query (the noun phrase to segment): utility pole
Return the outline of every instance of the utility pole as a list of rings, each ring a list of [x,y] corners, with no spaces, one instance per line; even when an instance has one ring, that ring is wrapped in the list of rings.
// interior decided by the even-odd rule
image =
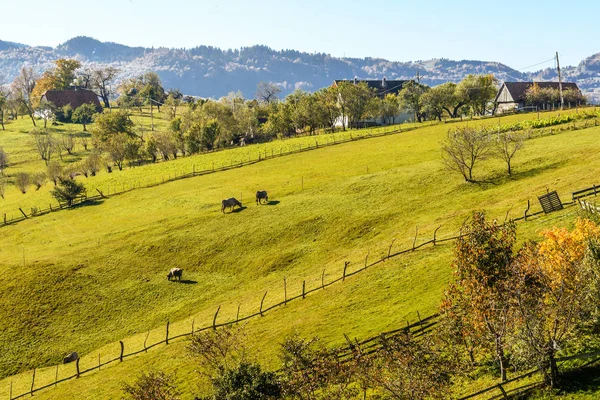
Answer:
[[[560,102],[561,106],[561,110],[563,110],[564,105],[564,101],[562,85],[562,81],[560,69],[559,58],[558,52],[556,52],[556,59],[558,76],[559,84]]]

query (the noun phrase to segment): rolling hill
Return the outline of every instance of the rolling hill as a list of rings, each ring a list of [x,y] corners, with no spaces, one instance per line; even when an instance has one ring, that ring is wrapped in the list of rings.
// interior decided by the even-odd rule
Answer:
[[[327,282],[340,276],[345,261],[350,261],[349,271],[361,270],[367,253],[372,260],[385,255],[392,240],[396,249],[411,247],[418,226],[418,241],[428,240],[441,224],[440,238],[454,234],[473,209],[486,209],[492,219],[522,215],[528,199],[555,188],[565,200],[569,192],[596,183],[597,172],[588,162],[600,153],[599,127],[535,135],[515,158],[513,177],[506,177],[501,162],[489,161],[476,173],[489,183],[478,185],[464,184],[460,177],[446,170],[440,159],[440,145],[449,125],[437,124],[393,135],[362,140],[278,158],[240,168],[136,190],[89,205],[33,218],[1,229],[0,266],[0,295],[3,299],[0,375],[23,374],[0,380],[0,393],[5,393],[13,380],[15,393],[26,391],[31,382],[30,368],[57,364],[66,353],[75,350],[84,355],[84,367],[114,355],[121,338],[127,347],[140,348],[148,329],[154,341],[163,336],[165,323],[170,320],[173,334],[189,331],[192,319],[200,326],[209,325],[216,309],[220,306],[219,322],[233,319],[240,304],[242,316],[256,312],[265,292],[267,306],[281,301],[285,276],[290,294],[298,295],[305,280],[309,289],[319,285],[324,269]],[[276,365],[277,343],[296,329],[306,336],[319,335],[330,344],[341,344],[344,332],[362,338],[414,321],[417,310],[424,316],[436,311],[445,286],[451,277],[452,244],[417,251],[388,261],[332,287],[250,321],[247,327],[253,350],[270,365]],[[194,364],[185,356],[184,343],[160,348],[113,367],[35,395],[41,398],[117,397],[121,383],[150,366],[178,372],[178,384],[193,392]],[[519,240],[536,238],[540,229],[557,224],[567,225],[576,217],[572,208],[519,225]],[[226,215],[220,212],[219,200],[241,194],[246,209]],[[274,205],[256,206],[251,199],[257,189],[267,189]],[[170,267],[182,267],[187,284],[168,282],[165,276]],[[141,166],[120,172],[124,180],[155,167]],[[40,383],[53,380],[53,367],[39,370]],[[502,117],[501,124],[532,118],[533,114]],[[274,143],[289,146],[316,138],[306,137]],[[199,165],[211,155],[186,157]],[[497,119],[486,122],[466,121],[458,124],[499,123]]]
[[[521,73],[499,62],[489,61],[436,59],[423,61],[399,62],[373,58],[338,58],[322,53],[308,53],[291,50],[277,51],[265,46],[256,46],[227,50],[206,46],[184,49],[130,47],[114,43],[106,43],[87,37],[75,37],[54,48],[29,46],[0,41],[0,77],[9,82],[15,77],[23,64],[29,64],[40,72],[51,67],[53,61],[59,58],[76,58],[86,65],[110,65],[120,69],[119,79],[131,77],[150,71],[157,71],[166,87],[180,88],[185,94],[217,98],[239,90],[248,98],[252,98],[260,81],[274,82],[281,86],[284,95],[298,89],[313,91],[329,85],[336,79],[351,79],[356,76],[362,79],[414,79],[418,73],[425,84],[435,85],[448,81],[458,82],[469,74],[493,73],[499,80],[518,81],[536,79],[555,80],[556,70],[548,69],[532,73]],[[598,60],[600,56],[594,55],[584,60],[576,67],[564,67],[565,79],[577,82],[587,95],[595,102],[600,95],[600,84]]]

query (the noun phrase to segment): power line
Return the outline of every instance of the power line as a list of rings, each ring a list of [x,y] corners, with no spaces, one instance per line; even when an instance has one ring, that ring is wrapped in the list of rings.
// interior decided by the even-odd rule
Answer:
[[[524,70],[537,66],[547,63],[551,61],[555,61],[555,60],[554,56],[553,58],[546,60],[542,62],[525,67],[518,69],[515,70],[522,72]]]

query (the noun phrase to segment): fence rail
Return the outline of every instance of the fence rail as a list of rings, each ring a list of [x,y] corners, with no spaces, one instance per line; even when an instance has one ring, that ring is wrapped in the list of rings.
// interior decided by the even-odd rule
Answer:
[[[149,345],[144,341],[143,348],[125,354],[124,342],[120,341],[120,352],[119,356],[79,372],[79,366],[77,362],[75,374],[58,380],[58,373],[54,381],[39,387],[35,387],[35,368],[33,372],[31,389],[17,396],[12,397],[12,382],[9,398],[11,400],[21,398],[71,379],[78,378],[82,375],[92,371],[98,370],[102,367],[115,362],[121,362],[126,358],[147,351],[152,348],[163,344],[168,345],[170,341],[190,336],[206,330],[233,325],[253,318],[262,317],[266,313],[293,301],[304,299],[310,294],[340,282],[344,282],[348,278],[365,271],[392,258],[416,251],[428,245],[434,247],[442,243],[458,239],[469,235],[460,233],[449,237],[438,238],[437,233],[440,227],[434,231],[432,238],[417,245],[417,239],[419,234],[417,229],[411,246],[401,250],[393,252],[394,239],[386,249],[383,255],[369,263],[368,259],[371,252],[367,252],[364,264],[359,268],[348,272],[349,261],[344,262],[342,273],[336,278],[326,282],[324,270],[319,284],[307,290],[305,279],[302,283],[302,292],[292,297],[287,298],[287,282],[285,277],[283,283],[284,300],[265,307],[264,302],[269,291],[263,295],[258,311],[245,316],[240,317],[239,308],[235,319],[224,322],[217,322],[220,306],[218,307],[211,324],[196,329],[193,322],[190,330],[178,335],[169,336],[169,322],[167,322],[165,338]],[[387,335],[397,334],[407,328],[417,335],[424,334],[435,325],[437,314],[423,318],[417,313],[419,321],[411,324],[407,321],[407,327],[383,333]],[[362,346],[366,345],[368,350],[372,350],[378,346],[377,341],[380,335],[356,343]],[[529,206],[523,216],[511,220],[516,221],[522,220],[527,221],[531,216],[543,213],[543,211],[528,215]],[[350,352],[350,346],[345,350]]]
[[[157,178],[143,185],[138,182],[134,182],[127,185],[123,184],[120,189],[117,185],[114,191],[110,193],[110,189],[102,192],[97,188],[93,188],[99,193],[89,196],[80,198],[70,207],[65,204],[58,204],[54,207],[50,204],[48,208],[42,208],[34,207],[28,212],[19,207],[20,215],[9,218],[5,212],[0,223],[0,227],[17,223],[33,217],[39,216],[53,212],[80,206],[84,204],[102,199],[112,195],[117,195],[129,192],[137,189],[153,187],[175,181],[234,169],[255,164],[264,161],[272,159],[301,153],[321,148],[333,146],[365,139],[374,138],[407,132],[420,128],[418,127],[400,127],[392,126],[390,130],[385,130],[375,133],[368,132],[364,133],[359,131],[357,135],[353,135],[350,131],[350,137],[342,139],[338,139],[333,136],[332,140],[327,140],[326,143],[319,143],[303,145],[299,144],[297,148],[293,148],[287,147],[284,151],[281,147],[279,152],[266,150],[258,152],[257,158],[244,161],[236,161],[232,160],[228,163],[224,163],[219,167],[215,167],[214,162],[208,168],[196,170],[194,164],[189,172],[169,174],[165,180],[164,175],[161,180]]]

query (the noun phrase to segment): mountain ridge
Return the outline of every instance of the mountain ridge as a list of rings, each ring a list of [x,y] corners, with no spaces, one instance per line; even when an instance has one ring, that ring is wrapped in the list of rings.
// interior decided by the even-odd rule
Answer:
[[[4,82],[12,81],[23,64],[30,64],[38,73],[51,68],[53,61],[59,58],[76,58],[85,66],[113,66],[120,70],[119,81],[149,71],[156,71],[163,81],[165,87],[176,87],[186,94],[204,97],[221,97],[232,91],[241,91],[246,98],[254,97],[257,83],[264,81],[278,83],[284,96],[297,88],[312,91],[331,84],[336,79],[383,79],[413,79],[419,74],[422,83],[432,86],[449,81],[458,82],[469,74],[493,73],[500,81],[557,80],[556,70],[549,68],[534,72],[523,73],[497,61],[461,60],[451,60],[443,58],[405,62],[392,61],[381,58],[339,58],[323,53],[308,53],[290,49],[275,50],[263,45],[224,50],[216,47],[202,45],[191,48],[155,48],[133,47],[112,42],[102,42],[91,37],[77,36],[55,47],[33,46],[0,40],[0,81],[4,75]],[[582,90],[594,102],[600,100],[600,53],[585,58],[578,65],[562,68],[566,80],[576,82]]]

